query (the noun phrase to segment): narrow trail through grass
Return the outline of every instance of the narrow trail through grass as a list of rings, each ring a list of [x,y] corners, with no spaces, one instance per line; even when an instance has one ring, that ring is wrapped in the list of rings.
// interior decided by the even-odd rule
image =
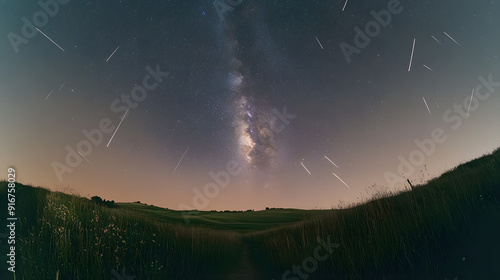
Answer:
[[[257,250],[257,248],[250,248],[249,244],[245,242],[240,260],[230,271],[217,273],[213,275],[207,277],[207,280],[232,280],[236,279],[243,280],[266,279],[265,274],[261,269],[255,260],[251,257],[251,250]]]
[[[295,265],[301,265],[306,258],[312,256],[320,238],[324,240],[331,236],[340,246],[312,272],[309,279],[395,279],[499,279],[500,242],[500,148],[493,153],[461,165],[422,186],[416,186],[413,191],[379,193],[369,201],[338,210],[313,210],[279,209],[250,212],[192,212],[192,224],[184,224],[183,212],[145,205],[129,203],[110,208],[96,204],[87,198],[20,184],[16,184],[16,212],[19,217],[16,272],[16,279],[53,279],[59,270],[60,280],[99,279],[110,279],[112,270],[120,271],[124,269],[136,279],[281,279],[281,275]],[[7,197],[7,182],[0,182],[0,197]],[[0,199],[0,209],[7,209],[6,199]],[[0,246],[1,252],[7,252],[7,244],[2,241]],[[0,279],[14,279],[12,273],[5,277],[0,272]]]

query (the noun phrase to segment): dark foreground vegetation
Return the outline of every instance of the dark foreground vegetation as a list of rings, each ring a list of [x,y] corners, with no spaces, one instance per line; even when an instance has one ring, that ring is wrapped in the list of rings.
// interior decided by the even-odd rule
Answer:
[[[328,216],[301,222],[297,224],[272,230],[250,234],[249,237],[270,262],[281,269],[276,271],[275,279],[281,279],[281,273],[291,269],[293,265],[301,265],[305,258],[314,256],[314,250],[318,245],[317,236],[325,240],[329,235],[333,242],[339,243],[340,247],[334,250],[325,261],[318,262],[318,267],[310,276],[314,279],[446,279],[454,279],[457,274],[467,275],[465,279],[500,279],[500,248],[498,240],[500,236],[500,152],[498,148],[494,153],[461,165],[424,185],[415,187],[413,191],[399,193],[381,192],[374,196],[372,201],[332,213]],[[471,257],[471,252],[482,250],[473,246],[489,250]]]
[[[205,279],[210,275],[221,275],[237,266],[245,255],[245,266],[251,266],[269,279],[282,279],[283,272],[290,271],[286,279],[453,279],[457,275],[463,275],[465,279],[500,279],[498,241],[500,230],[500,150],[496,150],[493,154],[468,162],[413,190],[399,193],[379,192],[371,201],[338,210],[315,210],[275,209],[271,211],[225,212],[190,212],[190,224],[186,226],[182,212],[136,203],[116,203],[97,198],[89,199],[16,183],[16,211],[18,219],[15,275],[6,271],[7,245],[4,238],[0,244],[2,268],[0,274],[0,279]],[[7,182],[0,182],[0,203],[2,228],[6,228]],[[322,260],[316,259],[315,250],[320,244],[319,239],[325,242],[330,239],[337,246],[321,250]],[[302,275],[293,271],[292,266],[299,266]]]

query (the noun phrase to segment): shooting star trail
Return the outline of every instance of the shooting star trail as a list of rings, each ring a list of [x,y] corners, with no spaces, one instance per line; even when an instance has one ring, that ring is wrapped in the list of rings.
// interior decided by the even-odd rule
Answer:
[[[439,110],[440,108],[437,102],[435,100],[435,103],[438,108]]]
[[[58,90],[61,90],[64,85],[66,81],[64,81]]]
[[[470,102],[468,109],[467,115],[468,117],[469,113],[471,105],[474,95],[474,90],[476,89],[473,89],[472,92]]]
[[[129,111],[130,107],[128,107],[127,110],[119,123],[119,124],[115,130],[106,147],[108,147],[113,139],[122,122],[125,118],[127,115]]]
[[[411,69],[412,62],[414,51],[415,43],[416,39],[414,38],[412,50],[409,64],[408,71],[408,73]]]
[[[443,44],[438,40],[438,39],[431,35],[432,38],[441,45]]]
[[[307,169],[303,163],[302,161],[301,164],[304,168],[309,174],[310,175],[311,175],[310,171]]]
[[[86,161],[91,165],[92,165],[90,161],[77,149],[77,151],[84,159]]]
[[[325,155],[323,156],[336,167],[339,168],[336,164]]]
[[[337,177],[337,179],[338,179],[347,187],[350,189],[350,187],[338,176],[334,173],[333,172],[331,173]]]
[[[430,115],[432,116],[431,112],[427,103],[424,97],[423,96],[423,100],[425,104]]]
[[[431,68],[424,64],[423,65],[424,67],[433,72],[434,72]]]
[[[348,2],[348,0],[346,0],[346,1],[343,7],[342,11],[344,11],[345,8]]]
[[[317,41],[321,48],[322,49],[324,49],[322,45],[317,37],[315,37]]]
[[[46,101],[50,95],[51,95],[53,91],[52,89],[45,99]]]
[[[108,58],[107,60],[106,58],[106,62],[110,61],[109,60],[115,53],[119,48],[121,46],[118,46]]]
[[[189,149],[189,147],[188,147],[181,157],[178,163],[174,169],[172,173],[172,176],[180,164],[183,158],[188,151]]]
[[[445,32],[443,33],[448,37],[459,46],[461,47],[461,45],[454,39],[448,34]]]
[[[43,35],[54,44],[60,49],[63,51],[65,50],[56,43],[49,37],[39,29],[37,28],[35,29],[38,31]]]

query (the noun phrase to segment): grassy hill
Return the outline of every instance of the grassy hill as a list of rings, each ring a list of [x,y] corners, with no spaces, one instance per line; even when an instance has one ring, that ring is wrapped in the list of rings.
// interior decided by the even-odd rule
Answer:
[[[347,209],[335,212],[328,216],[307,221],[294,225],[249,235],[249,237],[265,258],[279,268],[274,273],[276,279],[280,279],[281,274],[295,264],[303,263],[305,258],[313,255],[313,251],[318,245],[317,237],[326,240],[329,236],[341,246],[314,270],[313,279],[445,279],[453,279],[457,275],[465,276],[457,279],[499,279],[500,275],[500,247],[497,240],[500,235],[500,152],[498,148],[494,153],[461,165],[424,185],[419,186],[412,191],[399,193],[379,193],[373,201]]]
[[[113,208],[98,205],[89,199],[16,183],[16,212],[18,217],[16,274],[1,272],[0,279],[126,279],[125,274],[139,279],[223,279],[219,276],[236,267],[255,267],[269,279],[321,279],[451,279],[458,275],[480,279],[498,279],[499,246],[497,240],[500,235],[500,149],[491,154],[461,165],[413,191],[394,193],[380,193],[371,201],[342,210],[310,210],[280,209],[250,212],[189,212],[189,226],[183,216],[187,213],[136,203],[119,203]],[[316,247],[328,240],[335,244],[322,261],[316,258]],[[7,183],[0,181],[0,209],[6,209]],[[7,244],[3,240],[0,244],[2,263],[6,261]],[[5,214],[1,215],[3,228],[5,223]],[[298,266],[300,273],[295,271],[293,266]],[[281,277],[289,271],[288,277]]]

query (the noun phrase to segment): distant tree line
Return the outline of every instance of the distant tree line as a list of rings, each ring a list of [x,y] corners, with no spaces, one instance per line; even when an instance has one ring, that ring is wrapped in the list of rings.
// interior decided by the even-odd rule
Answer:
[[[210,210],[210,212],[219,212],[234,213],[248,212],[252,212],[255,210],[253,209],[249,209],[244,211],[242,210],[232,210],[234,211],[228,210],[220,211],[214,210]]]
[[[269,210],[282,210],[285,208],[271,208],[267,207],[264,209]]]
[[[109,207],[111,208],[116,206],[114,200],[108,201],[110,200],[102,199],[101,197],[97,196],[93,196],[92,198],[91,196],[91,200],[97,204],[100,205],[104,206]]]
[[[137,202],[132,202],[134,203],[146,205],[149,205],[147,203],[142,203],[139,201],[135,201]],[[149,206],[157,207],[153,205],[153,204],[152,204]],[[164,208],[168,210],[170,208]]]

